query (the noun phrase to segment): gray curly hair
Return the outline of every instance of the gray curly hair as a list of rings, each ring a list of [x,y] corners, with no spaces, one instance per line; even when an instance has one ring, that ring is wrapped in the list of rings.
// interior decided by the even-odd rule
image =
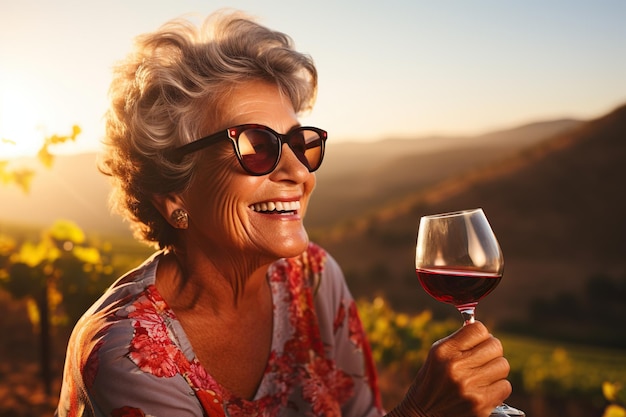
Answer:
[[[164,156],[166,151],[194,140],[206,133],[201,129],[220,124],[221,105],[235,85],[252,81],[265,81],[275,84],[290,100],[296,112],[300,113],[312,109],[317,89],[317,71],[311,58],[295,50],[291,38],[283,33],[268,29],[240,12],[221,12],[208,16],[198,27],[186,19],[174,19],[154,32],[137,37],[135,51],[116,66],[109,94],[111,103],[106,115],[105,151],[99,162],[100,171],[112,178],[111,207],[130,222],[136,237],[161,248],[170,247],[174,242],[174,230],[151,203],[151,196],[185,191],[192,179],[197,158],[191,157],[178,164],[173,163]]]

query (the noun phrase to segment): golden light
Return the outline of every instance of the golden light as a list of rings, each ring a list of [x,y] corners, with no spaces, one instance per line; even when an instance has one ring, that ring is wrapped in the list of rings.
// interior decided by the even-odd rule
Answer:
[[[25,156],[34,156],[43,144],[46,131],[46,122],[36,95],[22,84],[3,76],[0,80],[0,161]]]

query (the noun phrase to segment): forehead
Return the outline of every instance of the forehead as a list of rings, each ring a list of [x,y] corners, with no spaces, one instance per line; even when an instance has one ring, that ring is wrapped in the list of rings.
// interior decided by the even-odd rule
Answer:
[[[294,121],[297,120],[297,116],[289,97],[282,93],[277,85],[265,82],[256,81],[235,86],[230,92],[222,104],[222,120],[226,127],[243,124],[252,123],[263,124],[272,127],[280,127],[287,119],[292,126]]]

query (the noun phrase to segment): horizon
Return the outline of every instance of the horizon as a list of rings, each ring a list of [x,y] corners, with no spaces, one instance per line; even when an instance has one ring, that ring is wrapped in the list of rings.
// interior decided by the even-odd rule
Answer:
[[[626,102],[626,92],[622,89],[626,60],[621,40],[626,39],[626,3],[610,1],[594,4],[563,0],[547,4],[536,1],[514,4],[483,0],[469,4],[459,1],[441,5],[401,0],[391,9],[381,2],[368,2],[368,8],[352,0],[337,5],[329,0],[296,6],[276,0],[259,5],[252,0],[231,0],[230,7],[247,11],[263,24],[291,35],[298,50],[311,54],[320,74],[318,101],[311,115],[302,118],[303,123],[319,125],[330,132],[334,141],[375,141],[391,138],[418,138],[432,136],[472,136],[539,121],[567,118],[587,120],[602,116]],[[102,122],[112,64],[129,53],[134,36],[153,30],[171,18],[194,12],[204,15],[222,6],[193,0],[155,6],[146,1],[124,2],[120,0],[94,5],[73,3],[69,0],[53,4],[32,0],[0,5],[0,57],[10,57],[0,62],[0,160],[37,151],[48,134],[67,135],[75,123],[84,130],[75,143],[53,148],[62,153],[97,151],[104,131]],[[316,25],[324,30],[312,30]]]
[[[570,121],[586,123],[605,116],[620,107],[626,106],[626,102],[621,105],[613,107],[606,112],[591,118],[584,119],[580,118],[564,117],[560,117],[552,119],[541,119],[504,126],[500,126],[490,130],[480,131],[470,134],[440,134],[436,133],[417,136],[395,136],[389,135],[362,141],[346,139],[329,142],[331,149],[336,144],[346,145],[363,143],[364,144],[374,144],[389,141],[423,141],[426,145],[428,141],[439,140],[449,140],[463,142],[463,141],[490,135],[499,134],[505,134],[508,132],[526,128],[530,126],[556,123],[564,121]],[[75,142],[70,141],[49,146],[48,150],[53,157],[62,156],[69,156],[98,155],[104,150],[98,147],[77,148],[76,143],[80,141],[80,134]],[[40,169],[46,171],[47,167],[43,166],[38,160],[38,155],[34,153],[30,154],[21,154],[9,157],[5,159],[9,163],[9,167],[19,166],[19,167]],[[4,160],[1,153],[0,155],[0,161]],[[0,143],[0,150],[3,148]]]

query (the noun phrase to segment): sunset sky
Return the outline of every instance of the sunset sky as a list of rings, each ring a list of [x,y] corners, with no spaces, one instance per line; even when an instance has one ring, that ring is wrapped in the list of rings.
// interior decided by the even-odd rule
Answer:
[[[626,102],[626,0],[580,1],[576,0],[528,1],[474,0],[427,1],[415,0],[326,0],[310,1],[246,0],[212,1],[182,0],[163,2],[128,0],[86,1],[0,0],[0,160],[18,154],[31,153],[40,146],[45,134],[69,134],[74,123],[84,129],[77,142],[64,151],[97,150],[103,133],[102,121],[112,65],[130,50],[134,36],[157,28],[168,19],[190,13],[206,14],[225,6],[248,11],[266,25],[292,35],[298,49],[313,56],[320,74],[320,89],[316,109],[302,121],[328,130],[332,140],[375,140],[390,137],[418,137],[433,134],[475,134],[528,122],[562,117],[595,118]]]

